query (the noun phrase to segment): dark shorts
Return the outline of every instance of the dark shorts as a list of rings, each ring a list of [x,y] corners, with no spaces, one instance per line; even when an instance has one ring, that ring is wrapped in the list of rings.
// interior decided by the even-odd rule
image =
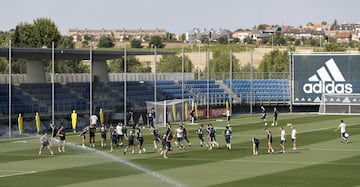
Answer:
[[[210,141],[212,142],[216,141],[216,137],[214,136],[210,136]]]
[[[144,141],[144,139],[143,138],[139,138],[138,141],[139,141],[139,145],[142,146]]]
[[[154,135],[154,141],[159,142],[160,142],[160,137],[158,135]]]
[[[203,143],[204,139],[203,135],[198,135],[198,137]]]
[[[230,118],[232,117],[228,116],[227,117],[227,121],[230,121]]]
[[[296,138],[292,138],[292,142],[295,143],[296,143]]]
[[[106,139],[106,133],[104,132],[105,133],[101,133],[101,138]]]
[[[231,143],[231,139],[230,136],[225,136],[225,141],[228,145],[229,144]]]
[[[47,141],[45,142],[43,142],[42,145],[44,147],[48,147],[49,146],[49,142]]]
[[[261,119],[265,119],[266,118],[266,114],[262,114],[261,117]]]
[[[166,146],[167,150],[171,150],[172,147],[171,142],[166,142]]]
[[[91,132],[89,133],[90,137],[95,137],[95,133],[93,132]]]
[[[343,138],[347,138],[345,136],[346,132],[341,134]]]
[[[128,142],[128,146],[133,146],[134,144],[134,139],[129,139]]]
[[[177,141],[180,142],[183,140],[183,137],[177,137]]]
[[[112,136],[111,140],[112,138],[112,143],[115,144],[117,144],[117,137],[116,136]]]
[[[284,145],[286,141],[287,140],[280,140],[280,145]]]

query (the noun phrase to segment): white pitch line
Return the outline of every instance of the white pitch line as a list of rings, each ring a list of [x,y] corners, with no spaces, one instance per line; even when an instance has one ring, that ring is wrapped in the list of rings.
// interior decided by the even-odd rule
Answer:
[[[1,173],[1,171],[10,172],[16,172],[12,174],[0,175],[0,178],[15,176],[22,175],[37,173],[37,171],[25,171],[9,170],[0,170]]]
[[[239,159],[231,160],[213,159],[205,159],[187,158],[172,158],[172,160],[187,161],[214,161],[233,162],[241,162],[254,163],[281,164],[287,164],[306,165],[330,165],[349,166],[360,166],[360,163],[346,163],[332,162],[334,163],[328,162],[314,162],[290,161],[267,161],[259,160]],[[161,158],[146,158],[148,159],[152,159],[156,160]]]
[[[180,187],[184,187],[188,186],[172,179],[169,177],[159,173],[151,170],[142,166],[138,165],[134,163],[129,160],[123,159],[121,157],[117,157],[111,154],[107,153],[103,151],[100,151],[96,149],[85,147],[69,142],[67,142],[67,145],[75,148],[84,150],[94,152],[97,154],[101,155],[112,160],[126,165],[136,169],[143,172],[147,174],[163,181],[169,184]]]

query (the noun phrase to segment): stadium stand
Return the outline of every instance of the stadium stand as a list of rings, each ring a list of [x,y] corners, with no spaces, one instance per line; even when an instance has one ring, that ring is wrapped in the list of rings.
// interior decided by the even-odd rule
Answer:
[[[45,107],[41,107],[39,103],[39,102],[32,100],[31,96],[23,93],[22,90],[13,85],[11,86],[12,94],[11,101],[12,109],[11,113],[13,114],[24,113],[35,113],[36,111],[43,112],[47,112],[47,108]],[[7,84],[0,84],[0,102],[1,108],[0,113],[6,115],[10,114],[9,113],[9,88]]]
[[[263,80],[257,79],[252,81],[253,100],[256,102],[279,102],[277,103],[286,102],[290,102],[290,90],[288,80],[275,79],[267,80]],[[251,80],[232,80],[232,89],[236,94],[237,96],[241,98],[243,102],[249,102],[251,94],[250,88]],[[223,80],[223,83],[227,85],[230,89],[230,80]]]
[[[229,96],[227,92],[216,83],[215,80],[186,80],[188,81],[184,81],[184,85],[187,90],[189,90],[189,92],[193,94],[195,102],[201,104],[206,102],[206,100],[208,92],[208,86],[209,88],[209,100],[211,104],[224,104],[228,99],[229,101]]]

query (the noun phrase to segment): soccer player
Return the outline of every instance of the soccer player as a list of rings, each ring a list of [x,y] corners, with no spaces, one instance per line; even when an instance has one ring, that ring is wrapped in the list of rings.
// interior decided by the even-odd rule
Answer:
[[[146,151],[146,150],[143,146],[143,144],[144,140],[143,135],[141,131],[141,129],[137,124],[136,126],[136,135],[138,136],[136,136],[139,143],[139,154],[143,153],[141,152],[145,153]]]
[[[253,149],[253,155],[258,155],[259,145],[260,142],[259,139],[258,139],[254,137],[253,139],[252,137]]]
[[[41,143],[38,155],[41,156],[42,152],[42,149],[46,147],[49,151],[52,156],[54,155],[53,151],[51,149],[49,139],[47,135],[48,135],[46,131],[44,134],[44,136],[43,134],[40,138],[40,143]]]
[[[106,148],[106,136],[107,132],[106,132],[107,130],[105,124],[101,124],[100,130],[101,142],[101,146],[102,148]]]
[[[194,111],[193,109],[190,113],[190,121],[192,124],[195,123],[196,117],[195,109]]]
[[[91,147],[95,148],[95,139],[96,129],[96,125],[92,124],[89,126],[89,138],[90,136],[89,141]]]
[[[232,149],[231,140],[231,136],[232,132],[230,128],[230,125],[227,125],[225,129],[223,134],[224,134],[226,145],[227,143],[227,149],[230,151]]]
[[[347,134],[346,131],[346,125],[343,120],[341,120],[339,125],[335,130],[335,132],[339,130],[340,128],[341,138],[341,143],[348,143],[348,139],[345,134]]]
[[[285,153],[285,149],[286,135],[285,129],[282,127],[278,128],[280,129],[280,146],[281,150],[280,151],[281,153]]]
[[[158,149],[157,144],[159,141],[160,143],[160,137],[158,129],[155,127],[153,128],[151,128],[151,133],[153,134],[154,138],[153,142],[154,148],[154,150],[157,150]]]
[[[89,130],[89,126],[86,126],[82,131],[80,134],[80,135],[82,139],[82,147],[85,147],[86,134]]]
[[[273,113],[273,121],[272,126],[277,126],[278,124],[278,111],[276,107],[274,107],[273,110],[274,110]]]
[[[172,151],[172,147],[171,142],[173,138],[173,137],[170,125],[168,125],[168,127],[165,139],[166,143],[166,147],[164,152],[163,152],[165,160],[166,159],[169,157],[167,156],[169,151]]]
[[[188,146],[191,146],[191,142],[189,140],[187,136],[189,134],[188,129],[184,126],[186,125],[182,124],[183,132],[183,138],[188,144]]]
[[[57,129],[54,123],[52,122],[50,122],[50,126],[52,130],[51,135],[51,139],[52,141],[57,143],[58,141],[56,138],[58,130]]]
[[[209,142],[209,150],[212,150],[213,146],[214,148],[216,144],[217,147],[219,147],[219,145],[216,141],[216,131],[212,124],[208,124],[208,129],[207,127]]]
[[[267,142],[268,148],[267,152],[269,153],[271,153],[269,152],[274,153],[274,150],[272,146],[272,135],[271,131],[267,128],[265,128],[265,130],[267,137]]]
[[[149,129],[152,127],[154,127],[154,125],[155,111],[153,107],[149,112],[147,116],[149,125]]]
[[[98,118],[94,113],[90,118],[90,125],[96,126],[95,127],[96,129]]]
[[[182,142],[184,137],[184,130],[181,124],[180,124],[178,128],[175,131],[173,137],[174,135],[177,139],[178,140],[174,143],[180,148],[184,148],[184,146]]]
[[[65,130],[63,125],[62,124],[59,130],[58,129],[57,135],[59,136],[60,140],[58,146],[58,151],[61,152],[65,152],[65,147],[66,139]]]
[[[124,136],[125,138],[124,131],[124,127],[123,123],[119,122],[116,127],[117,135],[117,141],[119,146],[122,146],[123,144]]]
[[[267,126],[266,112],[266,108],[265,110],[264,106],[261,106],[261,118],[264,122],[264,125]]]
[[[293,150],[294,150],[298,149],[296,147],[296,143],[297,131],[295,127],[296,126],[291,126],[291,136],[293,148]]]
[[[118,137],[116,129],[113,124],[110,126],[109,132],[110,130],[111,141],[110,148],[110,152],[113,152],[114,145],[118,146],[117,145],[117,135]]]
[[[231,113],[229,108],[228,110],[227,108],[226,112],[226,116],[227,124],[230,124]]]
[[[196,134],[197,134],[200,141],[200,146],[203,147],[203,145],[205,142],[203,134],[203,124],[200,124],[200,127],[196,130]]]
[[[132,151],[132,154],[135,154],[135,147],[134,143],[135,135],[135,127],[131,127],[133,128],[129,131],[129,136],[127,137],[128,141],[128,144],[124,150],[124,156],[126,153],[128,148],[131,147]]]

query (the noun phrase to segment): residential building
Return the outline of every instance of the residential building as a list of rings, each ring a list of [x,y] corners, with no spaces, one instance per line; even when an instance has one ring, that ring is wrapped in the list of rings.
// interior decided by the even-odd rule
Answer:
[[[166,37],[166,30],[162,29],[156,29],[152,30],[146,29],[118,29],[114,30],[102,29],[98,30],[92,29],[69,29],[68,33],[67,35],[72,37],[74,42],[79,41],[83,41],[85,36],[88,36],[97,41],[100,37],[105,36],[110,37],[115,41],[120,41],[136,39],[140,39],[144,40],[153,36],[157,36]]]

